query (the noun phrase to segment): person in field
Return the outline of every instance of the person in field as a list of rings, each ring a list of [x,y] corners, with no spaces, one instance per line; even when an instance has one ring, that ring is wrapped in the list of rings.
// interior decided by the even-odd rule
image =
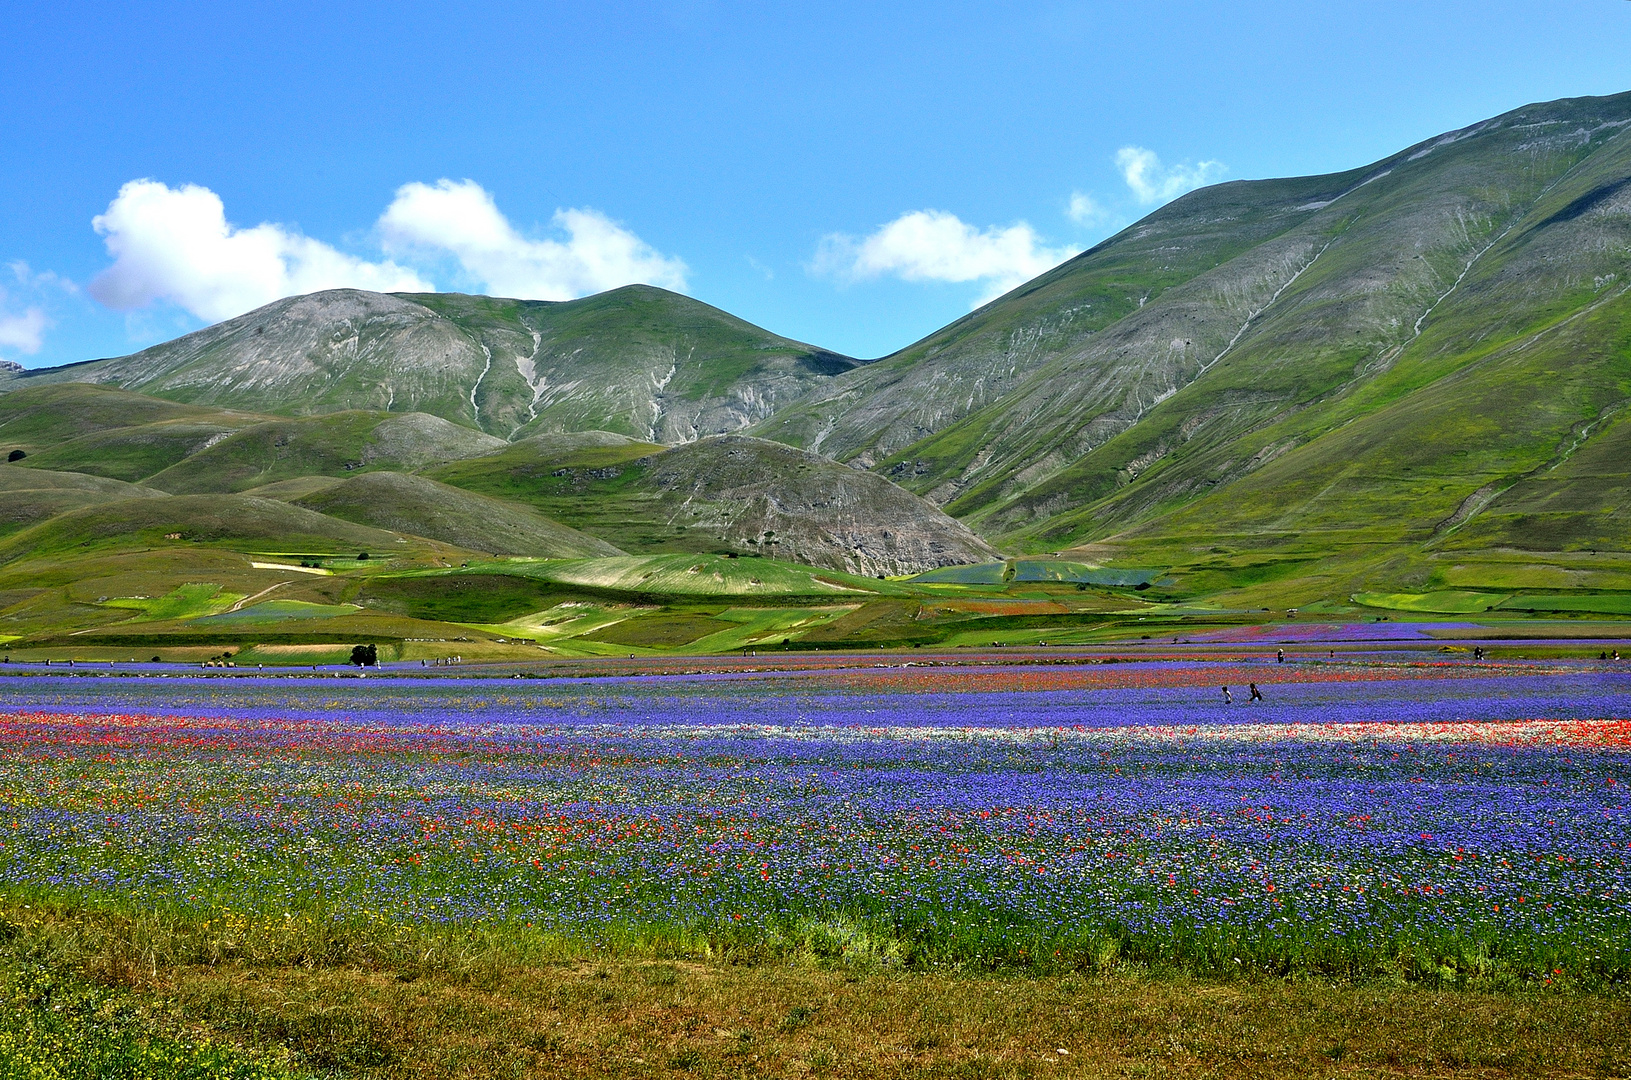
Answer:
[[[1226,705],[1231,704],[1232,700],[1229,689],[1225,684],[1222,688],[1223,699]]]
[[[1250,694],[1249,701],[1265,701],[1263,695],[1254,682],[1249,684]]]

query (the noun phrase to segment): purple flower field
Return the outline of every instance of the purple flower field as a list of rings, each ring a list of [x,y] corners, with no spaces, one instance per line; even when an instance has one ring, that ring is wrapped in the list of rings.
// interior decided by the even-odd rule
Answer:
[[[1240,664],[1166,662],[1073,668],[931,669],[553,681],[237,678],[15,678],[0,680],[0,885],[16,895],[209,914],[442,924],[488,924],[585,940],[781,951],[873,964],[1071,967],[1122,957],[1212,971],[1238,968],[1622,982],[1631,971],[1631,721],[1631,677],[1596,665]],[[1252,680],[1267,700],[1244,704]]]

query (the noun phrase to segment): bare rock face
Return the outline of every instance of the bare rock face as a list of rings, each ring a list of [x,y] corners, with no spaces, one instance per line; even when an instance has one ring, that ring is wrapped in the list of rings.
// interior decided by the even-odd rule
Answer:
[[[995,556],[995,551],[968,528],[921,499],[878,476],[842,466],[823,457],[762,440],[738,436],[718,436],[679,447],[652,459],[646,477],[679,522],[717,534],[733,547],[868,576],[917,573],[942,566],[980,562]]]
[[[452,463],[429,471],[429,476],[465,489],[529,504],[550,518],[599,537],[631,553],[706,551],[760,555],[872,576],[910,574],[942,566],[984,561],[996,554],[976,534],[923,499],[878,476],[782,444],[741,436],[713,436],[671,449],[601,431],[565,435],[544,435],[521,441],[492,456]]]

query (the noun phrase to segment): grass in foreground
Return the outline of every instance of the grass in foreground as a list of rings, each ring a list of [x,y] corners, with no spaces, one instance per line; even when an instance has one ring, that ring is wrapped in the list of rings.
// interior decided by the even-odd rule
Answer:
[[[354,1076],[358,1077],[679,1076],[1021,1077],[1040,1076],[1623,1076],[1631,1063],[1631,1000],[1558,988],[1542,992],[1433,991],[1405,985],[1254,978],[1208,982],[1109,960],[1100,970],[1047,977],[889,972],[788,961],[762,963],[602,952],[560,941],[553,950],[511,951],[501,939],[470,930],[385,930],[356,937],[269,931],[250,946],[204,921],[186,922],[11,901],[0,905],[6,943],[0,949],[12,1011],[0,1024],[0,1076]],[[35,1038],[28,1058],[3,1041],[21,1028],[57,1038]],[[169,1060],[175,1068],[126,1064]]]

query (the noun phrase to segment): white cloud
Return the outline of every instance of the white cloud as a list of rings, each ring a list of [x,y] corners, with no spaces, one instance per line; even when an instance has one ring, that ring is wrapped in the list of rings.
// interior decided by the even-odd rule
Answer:
[[[987,285],[975,307],[1056,266],[1076,253],[1074,249],[1044,247],[1034,230],[1023,221],[1007,227],[977,228],[944,211],[925,210],[905,213],[864,238],[835,233],[823,238],[812,267],[816,272],[852,280],[891,275],[907,281],[983,282]]]
[[[1106,216],[1107,212],[1090,194],[1074,190],[1071,195],[1066,213],[1070,220],[1080,225],[1092,224]]]
[[[10,314],[0,310],[0,347],[13,348],[25,354],[37,353],[43,344],[43,333],[48,324],[44,311],[38,307],[29,307],[20,314]],[[6,294],[0,289],[0,303],[5,300]]]
[[[7,264],[19,284],[29,289],[54,289],[70,295],[78,295],[80,289],[76,283],[52,271],[33,271],[27,262],[22,260],[15,260]]]
[[[1114,159],[1128,186],[1140,202],[1147,204],[1169,201],[1186,192],[1215,182],[1226,173],[1226,167],[1219,161],[1207,160],[1192,165],[1186,162],[1169,167],[1163,166],[1154,151],[1136,146],[1125,146],[1117,152]]]
[[[680,258],[664,256],[624,227],[593,209],[556,210],[551,223],[567,238],[532,240],[522,236],[499,211],[491,195],[475,182],[443,179],[432,185],[415,182],[402,186],[378,223],[389,252],[409,252],[428,249],[450,253],[488,293],[522,299],[565,300],[635,282],[683,291],[689,269]]]
[[[93,227],[102,235],[115,263],[92,281],[88,289],[95,299],[114,309],[130,310],[168,299],[203,320],[216,321],[234,316],[283,297],[322,289],[348,287],[380,291],[430,291],[435,287],[411,270],[390,261],[376,263],[357,258],[280,225],[265,223],[244,230],[227,223],[221,198],[206,187],[190,184],[174,189],[154,180],[126,182],[105,213],[93,219]]]

